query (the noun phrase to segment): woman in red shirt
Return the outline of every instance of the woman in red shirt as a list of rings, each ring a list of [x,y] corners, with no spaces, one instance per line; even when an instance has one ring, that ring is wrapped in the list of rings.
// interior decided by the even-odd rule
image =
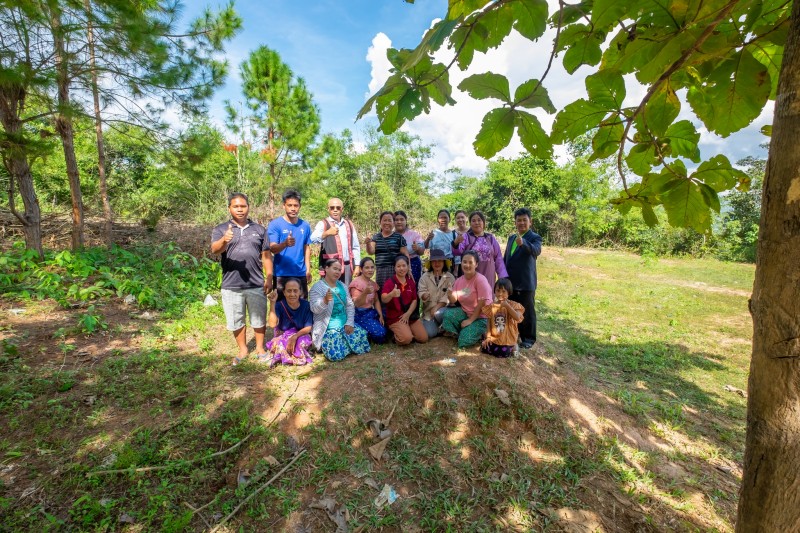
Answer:
[[[381,297],[386,313],[386,325],[394,334],[396,343],[400,345],[410,344],[413,340],[422,343],[428,342],[428,335],[419,317],[417,291],[414,281],[410,275],[409,258],[404,255],[398,255],[395,259],[395,274],[384,282],[381,292]]]

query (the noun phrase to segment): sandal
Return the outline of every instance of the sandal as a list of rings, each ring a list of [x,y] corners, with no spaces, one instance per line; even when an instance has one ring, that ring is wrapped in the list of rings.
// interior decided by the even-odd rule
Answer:
[[[267,353],[263,353],[265,354],[258,354],[256,357],[257,362],[262,363],[268,363],[270,362],[272,358],[271,354]]]
[[[234,356],[232,360],[231,366],[234,367],[238,366],[238,364],[242,362],[242,360],[246,357],[242,357]]]

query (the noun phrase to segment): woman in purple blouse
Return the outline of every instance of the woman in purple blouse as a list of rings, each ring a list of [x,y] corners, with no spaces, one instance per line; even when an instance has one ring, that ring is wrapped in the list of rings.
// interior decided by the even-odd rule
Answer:
[[[460,256],[468,250],[474,250],[479,254],[480,260],[476,271],[486,277],[490,285],[494,284],[497,278],[506,278],[508,275],[498,241],[492,234],[485,232],[486,219],[484,214],[479,211],[474,211],[469,215],[470,229],[465,235],[456,237],[453,243],[453,256]]]

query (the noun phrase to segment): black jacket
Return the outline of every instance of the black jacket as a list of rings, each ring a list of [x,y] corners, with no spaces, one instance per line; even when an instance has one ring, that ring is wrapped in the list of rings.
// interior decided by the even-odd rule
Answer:
[[[514,290],[527,291],[535,291],[537,286],[537,279],[536,258],[540,255],[542,246],[542,240],[541,236],[529,229],[522,237],[524,243],[518,246],[512,255],[511,251],[513,242],[516,238],[516,234],[511,235],[508,239],[504,257],[504,261]]]

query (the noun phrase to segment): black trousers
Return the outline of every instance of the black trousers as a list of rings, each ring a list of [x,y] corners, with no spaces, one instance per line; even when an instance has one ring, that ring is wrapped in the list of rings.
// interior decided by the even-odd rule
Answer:
[[[522,291],[514,290],[510,296],[510,300],[520,303],[524,308],[524,313],[523,320],[519,327],[520,341],[525,342],[535,343],[537,338],[535,304],[535,291]]]

